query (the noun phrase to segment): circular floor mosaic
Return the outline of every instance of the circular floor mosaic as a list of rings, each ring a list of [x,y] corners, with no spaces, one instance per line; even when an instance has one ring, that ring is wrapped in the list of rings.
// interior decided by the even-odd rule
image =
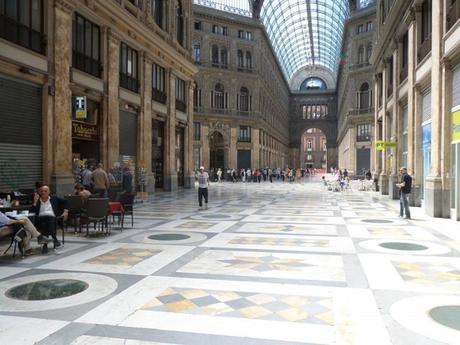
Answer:
[[[392,223],[394,222],[390,220],[378,219],[363,219],[362,222],[376,224],[383,224],[388,223]]]
[[[157,234],[148,236],[149,239],[160,241],[178,241],[188,239],[190,238],[190,236],[185,234],[175,233],[163,233],[161,234]]]
[[[51,280],[44,280],[28,283],[14,287],[6,291],[6,296],[14,299],[31,301],[42,300],[47,300],[66,297],[78,294],[86,290],[89,286],[86,282],[78,280],[68,279],[53,279]]]
[[[245,216],[241,215],[222,214],[208,213],[202,213],[200,214],[196,214],[190,217],[192,219],[212,221],[212,220],[217,221],[229,221],[240,220]]]
[[[381,226],[402,225],[406,225],[410,224],[406,221],[402,219],[394,218],[396,219],[388,219],[388,217],[384,217],[387,219],[373,218],[352,218],[347,220],[348,224],[349,223],[361,224],[367,226],[377,225]]]
[[[142,235],[134,237],[133,240],[144,243],[153,244],[189,244],[207,240],[207,236],[201,233],[197,232],[186,232],[162,231],[164,232],[157,231],[149,232],[148,235]]]
[[[103,275],[86,273],[68,272],[70,273],[57,273],[39,274],[17,278],[0,282],[0,305],[2,311],[16,312],[21,311],[36,311],[57,309],[70,307],[90,302],[101,298],[107,296],[115,291],[118,285],[114,279]]]
[[[453,329],[460,331],[460,305],[454,305],[450,306],[442,306],[434,308],[430,310],[429,314],[432,319],[440,324]]]
[[[374,251],[391,254],[399,254],[422,255],[438,255],[447,253],[452,250],[448,247],[435,243],[423,241],[406,240],[402,241],[374,240],[369,240],[358,243],[363,248]]]
[[[412,331],[444,344],[455,345],[459,344],[458,340],[460,336],[460,297],[456,296],[442,296],[430,295],[428,296],[419,296],[402,299],[391,306],[390,311],[391,316],[399,323],[403,326]]]
[[[397,250],[410,251],[417,251],[429,249],[426,246],[412,243],[402,242],[386,242],[384,243],[380,243],[379,245],[384,248],[389,249]]]

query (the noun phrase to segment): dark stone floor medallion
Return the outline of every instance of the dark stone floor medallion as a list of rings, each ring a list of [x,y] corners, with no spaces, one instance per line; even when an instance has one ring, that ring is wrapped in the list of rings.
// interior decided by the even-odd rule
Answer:
[[[188,239],[191,237],[188,235],[176,233],[166,233],[164,234],[157,234],[149,236],[148,238],[152,240],[163,241],[178,241]]]
[[[450,306],[442,306],[433,308],[429,311],[429,315],[433,320],[442,325],[456,330],[460,331],[460,305],[454,305]]]
[[[89,286],[86,282],[78,280],[68,279],[54,279],[52,280],[45,280],[28,283],[14,287],[6,291],[5,295],[10,298],[27,301],[33,301],[48,300],[67,297],[80,293],[86,290]]]
[[[221,214],[208,214],[210,215],[205,215],[202,217],[206,218],[219,219],[230,218],[230,216]]]
[[[392,223],[394,222],[390,220],[380,219],[364,219],[361,221],[368,223]]]
[[[395,250],[410,251],[419,251],[428,249],[428,247],[422,245],[404,242],[386,242],[384,243],[378,244],[383,248]]]

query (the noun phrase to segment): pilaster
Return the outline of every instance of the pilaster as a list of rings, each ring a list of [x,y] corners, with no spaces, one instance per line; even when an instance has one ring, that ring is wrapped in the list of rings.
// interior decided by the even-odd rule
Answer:
[[[184,184],[185,188],[190,188],[194,187],[194,183],[195,179],[193,168],[194,165],[193,162],[193,106],[194,82],[187,82],[188,89],[187,102],[187,127],[185,131],[184,142],[185,140],[185,157],[184,161],[185,167],[184,172],[185,176],[185,180]]]
[[[175,153],[176,145],[175,141],[176,131],[176,108],[175,104],[176,96],[175,87],[176,81],[176,77],[170,70],[167,75],[169,75],[168,82],[166,86],[168,90],[168,104],[167,106],[168,116],[165,127],[165,152],[164,163],[165,167],[164,188],[167,191],[173,191],[177,190],[178,186],[176,164],[176,151]]]
[[[142,55],[143,74],[142,105],[140,115],[140,153],[139,158],[144,164],[147,176],[147,184],[146,193],[153,193],[155,184],[154,176],[152,172],[152,61],[147,57],[144,51]]]
[[[55,77],[54,86],[55,90],[54,103],[54,126],[53,135],[54,167],[52,177],[52,183],[55,187],[55,191],[59,195],[70,193],[73,191],[74,180],[72,173],[72,133],[71,128],[72,124],[71,107],[70,75],[71,59],[71,49],[72,7],[64,1],[55,1],[54,14],[55,19],[54,24],[54,67]]]
[[[209,134],[209,126],[202,123],[202,141],[201,139],[202,145],[202,152],[201,163],[205,168],[205,170],[208,170],[210,165],[210,156],[209,139],[210,141]]]
[[[257,167],[259,164],[260,149],[259,138],[260,130],[253,127],[252,132],[252,145],[251,164],[251,168]]]
[[[402,141],[398,141],[398,133],[402,133],[401,126],[401,114],[398,99],[399,71],[399,53],[398,49],[395,49],[392,56],[393,62],[393,94],[392,117],[390,133],[390,142],[397,142],[397,148],[390,148],[390,153],[391,161],[389,183],[389,196],[393,199],[399,199],[399,189],[395,186],[399,179],[398,170],[399,172],[401,146]],[[397,43],[394,47],[398,47]]]
[[[387,85],[388,81],[387,72],[387,66],[385,66],[382,75],[382,107],[383,111],[382,122],[382,141],[388,141],[388,127],[387,104]],[[389,192],[388,187],[388,172],[387,151],[385,148],[381,153],[381,166],[382,170],[379,178],[380,192],[383,195],[388,195]]]
[[[230,129],[229,153],[228,162],[229,160],[229,166],[232,170],[237,168],[237,145],[236,147],[237,139],[237,128],[232,126]]]

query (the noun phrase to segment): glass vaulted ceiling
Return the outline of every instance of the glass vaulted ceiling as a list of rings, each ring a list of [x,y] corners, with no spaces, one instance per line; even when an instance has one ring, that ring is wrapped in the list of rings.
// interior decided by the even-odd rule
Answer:
[[[349,14],[348,0],[265,0],[261,12],[261,19],[266,28],[269,37],[288,80],[299,70],[308,66],[322,66],[336,73],[338,68],[340,52],[345,21]]]
[[[251,17],[252,15],[251,8],[250,10],[249,0],[194,0],[194,3],[200,5],[217,9],[222,11],[229,12],[245,16]]]

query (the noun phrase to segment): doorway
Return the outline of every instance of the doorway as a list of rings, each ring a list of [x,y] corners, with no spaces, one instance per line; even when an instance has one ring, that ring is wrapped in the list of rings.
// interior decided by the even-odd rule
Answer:
[[[219,132],[216,131],[211,135],[209,140],[210,154],[210,165],[209,170],[211,171],[215,170],[216,172],[219,167],[223,170],[226,168],[226,154],[225,141],[223,135]]]

